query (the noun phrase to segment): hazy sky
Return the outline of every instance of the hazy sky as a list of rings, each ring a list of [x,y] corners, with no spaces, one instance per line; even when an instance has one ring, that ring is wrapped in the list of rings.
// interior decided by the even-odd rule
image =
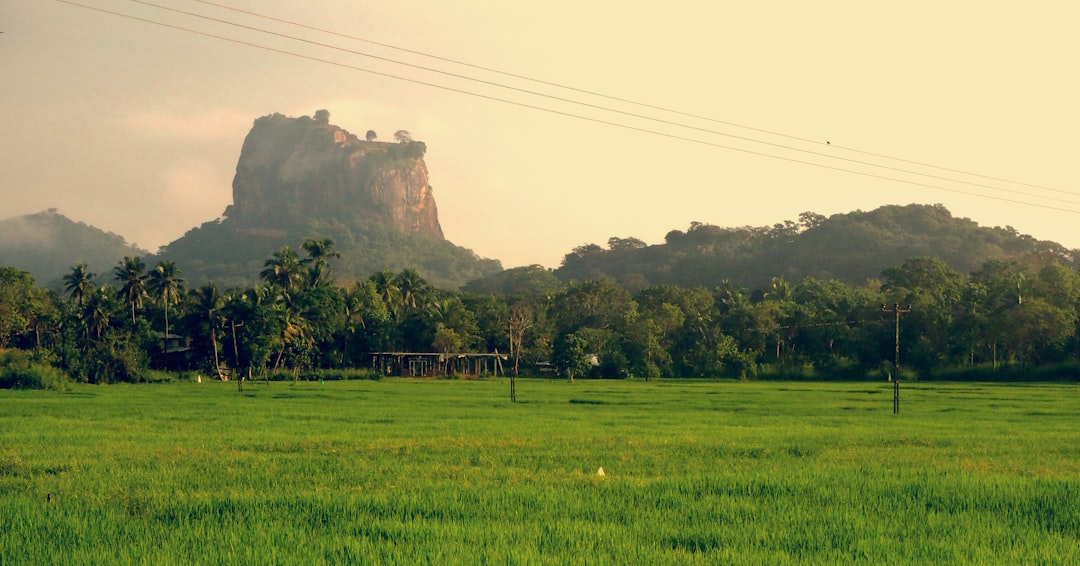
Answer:
[[[685,113],[678,114],[545,85],[237,12],[194,0],[71,0],[77,3],[269,47],[272,51],[82,8],[55,0],[3,0],[0,4],[0,129],[0,219],[55,207],[68,217],[112,231],[151,251],[220,214],[231,201],[231,182],[244,137],[257,117],[276,112],[299,117],[327,108],[332,122],[358,135],[374,128],[384,140],[403,128],[427,144],[431,180],[446,238],[509,267],[537,263],[554,268],[573,246],[632,236],[653,244],[695,221],[723,226],[770,225],[809,211],[827,215],[889,204],[942,203],[955,215],[1080,248],[1079,81],[1076,77],[1080,12],[1077,2],[785,2],[552,0],[524,3],[501,0],[320,0],[214,0],[220,4],[329,31]],[[584,106],[374,59],[356,51],[592,105]],[[162,10],[156,4],[339,47],[334,49]],[[543,111],[366,72],[360,68],[560,112]]]

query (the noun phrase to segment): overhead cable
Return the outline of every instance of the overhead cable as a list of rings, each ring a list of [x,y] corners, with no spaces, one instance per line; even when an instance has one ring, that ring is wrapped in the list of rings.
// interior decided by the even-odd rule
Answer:
[[[67,0],[55,0],[61,3],[140,22],[194,34],[285,55],[429,87],[520,107],[667,138],[799,164],[949,192],[1033,207],[1080,214],[1078,210],[994,196],[927,183],[904,179],[753,150],[703,140],[555,109],[420,80],[273,47],[231,37],[211,33],[164,22]],[[923,176],[934,177],[927,174],[893,168],[848,159],[857,163]],[[1047,197],[992,187],[986,187],[1031,197],[1052,200]],[[786,146],[720,133],[736,138],[786,148]],[[787,148],[836,159],[835,156],[793,148]],[[964,183],[966,182],[942,177],[935,177],[949,182]],[[334,49],[346,50],[332,46],[326,46]],[[149,4],[138,0],[131,0],[140,3]],[[273,32],[265,32],[275,35],[280,35]],[[1061,201],[1076,204],[1070,201]]]

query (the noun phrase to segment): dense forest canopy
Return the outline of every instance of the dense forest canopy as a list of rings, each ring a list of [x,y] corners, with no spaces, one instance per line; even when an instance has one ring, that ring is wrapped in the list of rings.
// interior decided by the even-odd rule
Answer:
[[[694,222],[686,231],[674,230],[668,233],[663,244],[649,246],[634,238],[611,238],[606,248],[596,244],[581,245],[566,255],[556,274],[564,281],[609,277],[632,289],[658,284],[715,286],[725,279],[753,289],[766,285],[775,275],[796,282],[806,277],[838,280],[857,285],[879,276],[882,270],[916,256],[935,256],[960,273],[970,273],[988,259],[1034,254],[1071,265],[1077,261],[1077,254],[1055,243],[1035,240],[1010,228],[982,228],[969,219],[955,218],[941,205],[884,206],[869,212],[859,211],[827,217],[809,212],[801,214],[798,220],[762,227],[723,228]]]
[[[342,279],[336,271],[343,255],[332,238],[308,238],[296,246],[284,245],[250,268],[257,283],[225,286],[188,282],[181,263],[163,258],[152,264],[128,255],[103,274],[76,263],[64,277],[61,292],[42,290],[27,271],[0,267],[0,386],[61,386],[71,380],[92,382],[139,381],[155,370],[184,370],[246,378],[362,368],[371,371],[374,352],[431,352],[441,354],[445,372],[467,371],[453,361],[469,353],[501,353],[508,373],[537,374],[553,367],[566,377],[643,377],[878,379],[907,378],[1076,379],[1080,372],[1080,277],[1067,251],[1031,241],[1011,257],[986,259],[965,274],[935,255],[910,256],[854,283],[835,277],[805,276],[796,280],[783,268],[758,286],[740,284],[737,269],[714,284],[651,283],[641,278],[632,287],[605,275],[563,282],[541,266],[518,268],[475,280],[459,291],[433,285],[414,267],[382,270],[364,277]],[[779,235],[696,226],[684,233],[672,234],[667,245],[687,250],[686,241],[716,249],[762,246],[757,240],[776,241]],[[574,252],[567,263],[584,262],[591,254],[652,253],[663,259],[667,250],[628,239],[612,240],[609,250]],[[827,220],[814,226],[787,230],[792,240],[825,227]],[[968,240],[1011,250],[1008,237]],[[897,369],[893,353],[898,346],[902,364]],[[903,338],[896,343],[895,323]]]
[[[187,278],[196,283],[215,282],[225,286],[251,285],[257,281],[257,273],[267,255],[285,245],[294,245],[308,238],[328,238],[334,241],[339,252],[336,271],[337,277],[343,280],[356,280],[387,269],[396,270],[413,267],[424,272],[433,285],[448,288],[457,288],[469,281],[502,272],[500,261],[480,257],[472,251],[445,240],[440,240],[390,229],[378,222],[360,217],[328,216],[309,220],[276,232],[237,230],[236,225],[227,219],[209,222],[191,230],[181,238],[162,248],[155,258],[170,259],[186,267]]]

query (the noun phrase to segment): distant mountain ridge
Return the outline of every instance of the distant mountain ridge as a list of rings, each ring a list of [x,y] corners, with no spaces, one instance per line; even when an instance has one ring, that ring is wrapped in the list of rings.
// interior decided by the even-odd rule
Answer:
[[[1031,254],[1076,267],[1080,254],[1056,243],[1037,240],[1007,227],[981,227],[970,219],[954,217],[943,205],[889,205],[868,212],[858,211],[828,216],[804,212],[798,220],[761,227],[724,228],[694,222],[687,231],[674,230],[668,233],[663,244],[648,245],[634,238],[610,238],[607,249],[595,244],[582,245],[569,252],[555,273],[562,281],[610,278],[631,289],[660,284],[716,286],[726,281],[750,288],[763,288],[773,276],[795,282],[807,277],[839,280],[856,286],[878,277],[885,268],[902,264],[908,257],[937,256],[959,273],[970,273],[988,259],[1016,258]]]
[[[42,212],[0,220],[0,266],[13,266],[31,273],[39,285],[57,287],[60,279],[77,263],[86,263],[91,272],[100,274],[109,273],[119,260],[126,256],[146,256],[149,252],[127,242],[123,237],[68,218],[53,208]]]

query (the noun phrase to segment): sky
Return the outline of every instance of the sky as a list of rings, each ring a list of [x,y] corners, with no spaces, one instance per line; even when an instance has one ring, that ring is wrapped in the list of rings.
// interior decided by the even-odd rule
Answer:
[[[891,204],[942,204],[957,216],[1080,249],[1080,169],[1076,165],[1080,124],[1080,83],[1075,76],[1080,4],[1073,2],[789,2],[549,0],[545,2],[324,0],[304,3],[282,0],[4,0],[0,5],[0,219],[55,208],[70,218],[113,232],[151,252],[221,214],[232,201],[231,183],[243,141],[255,119],[275,112],[298,117],[326,108],[332,122],[362,137],[371,128],[387,141],[401,128],[427,144],[426,160],[443,230],[449,240],[508,267],[536,264],[554,268],[576,246],[632,236],[654,245],[694,222],[728,227],[773,225],[810,211],[827,216]]]

